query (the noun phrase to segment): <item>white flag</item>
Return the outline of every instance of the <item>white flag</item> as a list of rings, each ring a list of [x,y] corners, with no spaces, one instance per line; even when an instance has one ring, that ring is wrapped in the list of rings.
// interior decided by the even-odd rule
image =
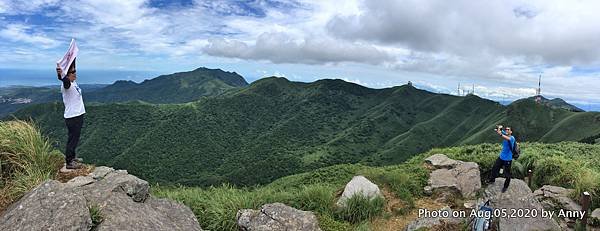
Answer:
[[[64,56],[64,57],[57,61],[58,66],[62,69],[62,74],[61,78],[65,77],[67,74],[69,66],[71,65],[77,56],[79,50],[77,46],[74,37],[71,41],[69,48]]]

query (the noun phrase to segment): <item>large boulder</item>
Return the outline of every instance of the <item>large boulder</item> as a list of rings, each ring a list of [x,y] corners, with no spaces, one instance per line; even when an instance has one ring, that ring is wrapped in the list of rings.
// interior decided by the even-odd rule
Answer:
[[[95,171],[86,176],[79,176],[64,184],[57,181],[47,181],[34,189],[14,204],[0,217],[0,230],[88,230],[92,227],[91,208],[99,209],[101,220],[96,224],[95,230],[202,230],[195,216],[189,208],[181,204],[163,199],[157,199],[150,196],[148,183],[124,171],[105,167],[97,167]]]
[[[544,186],[535,191],[534,192],[534,197],[540,201],[545,209],[550,210],[561,209],[573,211],[579,211],[582,209],[581,206],[571,199],[569,195],[573,193],[574,189],[568,189],[561,187],[548,185],[544,185]]]
[[[338,199],[337,204],[339,206],[345,206],[347,200],[355,195],[361,195],[367,198],[371,198],[372,199],[376,197],[382,197],[382,194],[378,186],[370,181],[366,177],[358,175],[360,176],[354,176],[350,182],[346,185],[341,197]]]
[[[591,214],[589,218],[589,219],[588,223],[596,227],[600,227],[600,208],[596,208]]]
[[[82,191],[73,190],[66,187],[58,181],[51,180],[43,183],[26,194],[20,200],[9,207],[0,217],[0,230],[6,231],[13,230],[89,230],[92,226],[92,222],[86,202]]]
[[[454,217],[452,209],[446,206],[438,211],[435,211],[437,215],[427,216],[422,216],[408,224],[405,231],[424,230],[455,230],[460,228],[460,224],[464,221],[464,217]]]
[[[237,216],[237,223],[241,231],[319,231],[321,230],[319,226],[317,217],[312,212],[299,210],[285,205],[281,203],[265,204],[259,210],[245,209],[238,211]]]
[[[489,185],[485,190],[484,197],[491,202],[490,206],[496,210],[507,212],[499,217],[499,230],[504,231],[523,230],[521,231],[546,230],[561,230],[561,228],[555,220],[548,218],[542,216],[543,205],[536,199],[530,189],[524,181],[517,179],[512,179],[507,191],[503,193],[501,192],[505,179],[503,178],[497,178],[494,183]],[[537,210],[534,212],[529,212],[530,216],[518,215],[522,211],[523,215],[528,211],[532,211]],[[535,216],[531,215],[535,212]]]
[[[425,160],[428,165],[435,170],[431,172],[428,184],[424,189],[427,194],[434,194],[444,200],[448,197],[455,196],[465,197],[466,198],[475,196],[476,192],[481,188],[481,184],[479,167],[476,163],[453,160],[442,154],[435,154]]]
[[[540,201],[544,209],[550,211],[581,211],[582,207],[570,198],[568,196],[574,192],[574,189],[568,189],[561,187],[548,185],[544,185],[544,186],[533,192],[533,197]],[[557,219],[560,225],[563,230],[573,230],[576,224],[576,221],[579,216],[574,216],[572,217],[561,217]]]
[[[454,168],[459,162],[456,160],[451,159],[446,156],[447,155],[441,154],[435,154],[425,159],[425,162],[429,165],[435,169],[445,168],[448,169]]]

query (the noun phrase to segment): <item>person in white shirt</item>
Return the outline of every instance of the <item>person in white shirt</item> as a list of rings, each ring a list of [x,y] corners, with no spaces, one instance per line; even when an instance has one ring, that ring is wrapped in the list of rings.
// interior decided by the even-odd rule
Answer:
[[[56,69],[59,81],[62,81],[61,91],[65,108],[64,115],[65,121],[68,131],[68,140],[66,146],[65,157],[66,169],[78,169],[84,166],[80,163],[80,159],[76,157],[76,150],[80,137],[85,111],[81,89],[76,82],[77,76],[76,77],[75,59],[68,69],[67,75],[63,78],[62,75],[62,71],[57,65]]]

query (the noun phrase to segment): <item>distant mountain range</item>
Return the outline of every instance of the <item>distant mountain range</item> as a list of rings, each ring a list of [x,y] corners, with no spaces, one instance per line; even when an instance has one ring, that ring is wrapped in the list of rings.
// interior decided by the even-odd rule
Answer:
[[[159,76],[150,80],[146,80],[139,84],[132,81],[127,81],[121,80],[109,85],[93,84],[82,84],[81,88],[84,90],[84,100],[87,102],[96,102],[109,103],[131,101],[137,100],[152,103],[183,103],[193,101],[205,96],[211,96],[220,94],[231,89],[248,85],[244,78],[235,72],[226,72],[219,69],[198,68],[198,69],[191,71]],[[23,86],[4,88],[0,88],[0,118],[5,116],[19,109],[32,104],[58,101],[62,101],[59,86],[35,87],[27,87]]]
[[[558,98],[551,99],[551,100],[541,96],[540,99],[540,103],[541,103],[552,108],[570,110],[568,111],[579,112],[584,112],[584,110],[577,107],[568,103],[562,99]],[[536,101],[536,96],[532,96],[532,97],[521,99],[520,100]]]
[[[600,113],[586,112],[573,112],[526,100],[517,101],[507,106],[472,95],[462,97],[428,92],[406,85],[382,89],[373,89],[340,80],[321,80],[310,83],[292,82],[284,78],[271,77],[258,80],[247,86],[233,73],[229,73],[230,81],[220,80],[224,84],[211,84],[219,90],[197,92],[211,93],[211,97],[197,97],[195,101],[183,104],[152,104],[144,102],[101,104],[88,104],[86,119],[79,155],[93,163],[127,169],[132,173],[155,182],[205,186],[227,182],[242,185],[266,183],[283,176],[342,163],[361,163],[371,165],[385,165],[399,163],[416,154],[433,148],[487,142],[499,143],[500,139],[492,130],[497,123],[512,126],[519,140],[548,142],[589,140],[600,133]],[[63,103],[49,103],[28,107],[14,114],[19,118],[33,118],[62,148],[66,135],[62,117]],[[150,81],[139,84],[120,82],[102,89],[114,89],[118,93],[142,86],[156,86]],[[163,77],[162,84],[176,84],[179,88],[159,87],[154,89],[170,89],[176,93],[189,82]],[[145,101],[162,102],[154,97],[147,97]],[[191,99],[195,97],[187,95],[176,100]]]

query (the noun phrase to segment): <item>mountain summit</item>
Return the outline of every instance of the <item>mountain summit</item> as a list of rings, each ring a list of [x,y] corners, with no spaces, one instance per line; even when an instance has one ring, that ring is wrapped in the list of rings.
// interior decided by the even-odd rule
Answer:
[[[116,81],[115,83],[104,88],[90,93],[85,96],[86,101],[105,102],[116,102],[138,100],[154,103],[181,103],[193,101],[205,96],[217,95],[234,88],[248,85],[245,79],[235,72],[228,72],[218,69],[199,68],[192,71],[175,73],[167,75],[162,75],[138,84],[131,81]]]
[[[560,98],[549,99],[542,96],[541,99],[541,103],[551,108],[558,109],[562,109],[574,112],[584,112],[584,110],[577,107],[573,105],[568,103],[562,99]],[[515,101],[516,102],[523,101],[521,100],[534,101],[535,103],[536,98],[536,96],[526,98]]]

